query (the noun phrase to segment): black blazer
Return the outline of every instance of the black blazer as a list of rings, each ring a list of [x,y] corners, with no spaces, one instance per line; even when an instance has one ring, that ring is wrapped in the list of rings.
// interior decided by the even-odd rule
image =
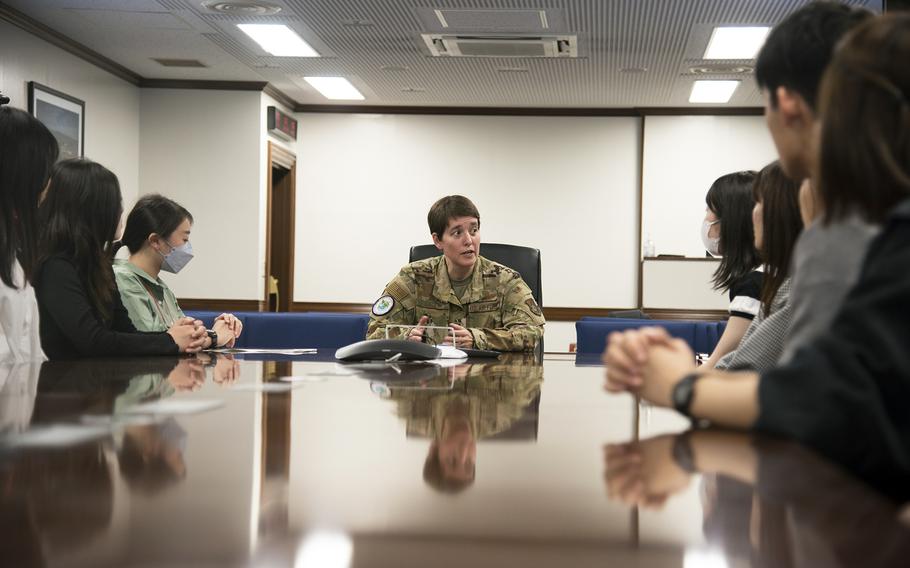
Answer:
[[[133,325],[116,289],[113,296],[111,321],[104,322],[91,304],[84,284],[73,261],[65,256],[56,256],[48,259],[38,267],[34,280],[40,319],[40,338],[45,353],[50,360],[75,359],[105,356],[126,356],[178,354],[178,346],[170,335],[165,332],[139,332]]]

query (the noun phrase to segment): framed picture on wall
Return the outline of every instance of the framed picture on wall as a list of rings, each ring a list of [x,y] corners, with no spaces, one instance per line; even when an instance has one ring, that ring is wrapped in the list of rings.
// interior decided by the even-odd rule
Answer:
[[[28,83],[28,108],[30,113],[48,127],[58,141],[61,160],[84,156],[85,102],[56,90],[32,81]]]

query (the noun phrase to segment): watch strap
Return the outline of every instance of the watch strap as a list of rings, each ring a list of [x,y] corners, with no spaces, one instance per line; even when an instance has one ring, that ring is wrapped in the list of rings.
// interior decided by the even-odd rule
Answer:
[[[672,390],[671,397],[674,408],[679,412],[687,417],[691,417],[691,407],[694,396],[694,388],[696,381],[703,376],[697,372],[693,372],[686,375],[675,384]]]

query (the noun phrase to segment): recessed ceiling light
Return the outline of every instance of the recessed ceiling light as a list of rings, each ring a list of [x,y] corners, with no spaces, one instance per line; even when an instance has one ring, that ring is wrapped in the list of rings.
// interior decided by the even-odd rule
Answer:
[[[324,96],[329,99],[336,100],[364,100],[365,98],[348,80],[343,77],[303,77],[307,82]]]
[[[689,101],[691,103],[727,103],[740,83],[740,81],[732,80],[699,80],[694,82]]]
[[[764,26],[757,27],[734,26],[730,27],[716,27],[713,32],[704,55],[704,59],[754,59],[764,43],[767,36],[770,31],[770,27]]]
[[[295,32],[285,25],[263,24],[238,24],[237,27],[255,41],[267,52],[274,56],[287,57],[319,57],[318,53]]]

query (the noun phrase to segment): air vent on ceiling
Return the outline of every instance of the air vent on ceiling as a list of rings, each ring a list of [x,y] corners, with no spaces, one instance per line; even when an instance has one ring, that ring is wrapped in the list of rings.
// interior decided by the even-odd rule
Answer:
[[[752,73],[755,69],[751,66],[745,65],[701,65],[688,68],[690,73],[700,75],[725,75],[748,74]]]
[[[163,66],[168,67],[200,68],[204,68],[208,66],[200,61],[192,59],[180,59],[158,58],[153,58],[153,60]]]
[[[433,56],[458,57],[493,57],[506,58],[510,57],[529,58],[577,58],[577,35],[533,36],[475,35],[422,34],[422,38]]]
[[[269,16],[277,14],[283,9],[281,7],[270,3],[250,0],[217,0],[213,1],[203,2],[202,6],[207,9],[215,12],[249,16]]]

